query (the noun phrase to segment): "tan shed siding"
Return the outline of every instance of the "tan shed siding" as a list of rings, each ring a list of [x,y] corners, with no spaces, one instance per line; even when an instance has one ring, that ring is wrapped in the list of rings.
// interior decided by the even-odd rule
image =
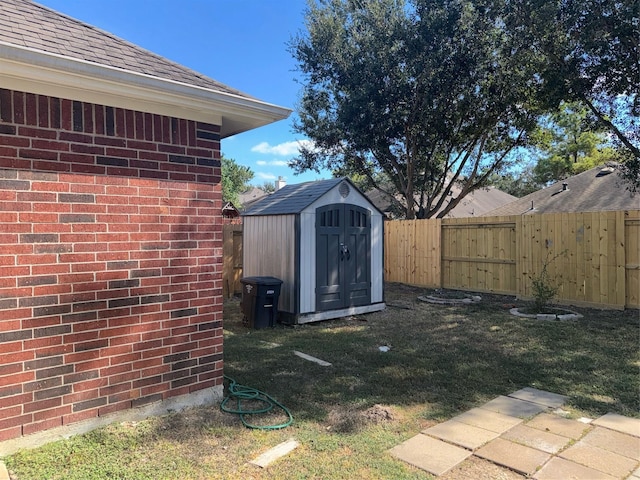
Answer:
[[[277,215],[275,216],[249,216],[244,218],[243,261],[243,277],[260,276],[272,276],[283,280],[278,309],[282,311],[294,312],[295,302],[295,215]]]

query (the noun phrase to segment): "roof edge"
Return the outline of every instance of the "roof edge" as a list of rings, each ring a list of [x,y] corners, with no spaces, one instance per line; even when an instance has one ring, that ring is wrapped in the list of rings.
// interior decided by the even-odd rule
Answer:
[[[82,101],[164,115],[220,125],[222,138],[263,126],[287,118],[292,110],[255,99],[213,90],[65,56],[0,41],[0,87],[20,91]]]

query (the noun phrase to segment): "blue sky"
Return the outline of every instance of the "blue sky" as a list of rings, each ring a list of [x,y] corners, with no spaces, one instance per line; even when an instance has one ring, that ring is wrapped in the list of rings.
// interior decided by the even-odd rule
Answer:
[[[287,42],[304,27],[303,17],[306,4],[304,0],[35,0],[43,5],[100,28],[262,100],[294,110],[300,91],[295,61],[287,51]],[[290,184],[330,177],[329,173],[318,174],[314,172],[296,175],[286,166],[286,162],[297,154],[296,144],[305,137],[292,133],[293,112],[289,119],[222,140],[222,153],[243,165],[249,166],[255,174],[253,184],[260,185],[281,176]]]

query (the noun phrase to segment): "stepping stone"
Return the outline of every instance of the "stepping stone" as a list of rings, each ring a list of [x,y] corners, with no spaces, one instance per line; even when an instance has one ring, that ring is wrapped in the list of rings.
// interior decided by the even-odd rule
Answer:
[[[483,405],[480,408],[515,417],[522,418],[528,418],[539,413],[545,409],[543,406],[526,401],[516,399],[504,396],[500,396]]]
[[[328,366],[332,366],[332,364],[330,363],[302,352],[296,351],[294,349],[293,353],[297,356],[306,360],[319,364],[319,365],[327,367]]]
[[[481,408],[474,408],[451,419],[452,420],[488,430],[496,433],[501,434],[523,421],[521,419]]]
[[[638,437],[640,437],[640,419],[635,419],[612,413],[608,413],[592,422],[593,424]]]
[[[432,436],[463,447],[468,449],[473,450],[498,437],[498,433],[488,430],[463,423],[454,420],[450,420],[422,431],[422,433]]]
[[[624,478],[630,474],[637,466],[637,462],[631,459],[615,453],[596,447],[592,446],[580,441],[561,453],[560,457],[599,471],[605,473],[610,474],[618,478]]]
[[[389,450],[392,456],[435,475],[442,475],[473,454],[469,451],[430,437],[422,434],[413,437],[399,445]]]
[[[589,445],[603,449],[626,457],[640,462],[640,438],[600,427],[596,427],[584,437],[581,441]]]
[[[536,429],[523,424],[514,427],[503,434],[501,438],[510,441],[552,454],[556,453],[566,446],[570,439],[556,434]]]
[[[559,407],[567,401],[568,397],[563,395],[553,393],[529,387],[526,387],[509,395],[510,397],[542,405],[543,407],[555,408]]]
[[[638,468],[629,478],[628,480],[640,480],[640,468]]]
[[[536,449],[521,445],[499,438],[498,438],[477,450],[474,454],[478,456],[526,475],[532,474],[549,459],[551,455]]]
[[[586,430],[590,429],[589,425],[573,420],[568,419],[545,413],[541,413],[526,423],[527,426],[576,440],[580,438]]]
[[[578,479],[601,480],[617,480],[615,477],[562,458],[554,457],[532,477],[537,480],[559,480]]]
[[[295,439],[290,439],[278,445],[269,450],[261,455],[248,463],[264,468],[274,461],[286,455],[292,451],[300,445]]]

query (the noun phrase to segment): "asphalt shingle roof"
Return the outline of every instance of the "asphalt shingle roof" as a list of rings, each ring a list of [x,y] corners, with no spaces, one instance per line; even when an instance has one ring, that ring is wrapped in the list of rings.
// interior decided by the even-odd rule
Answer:
[[[30,48],[132,72],[138,73],[252,99],[252,97],[197,72],[133,44],[105,31],[28,0],[0,0],[0,41],[17,46]]]
[[[242,216],[278,215],[297,214],[301,212],[307,207],[345,179],[340,178],[332,179],[308,182],[297,184],[287,185],[266,198],[260,200],[246,211]]]
[[[640,209],[640,194],[632,195],[627,189],[615,166],[611,167],[599,166],[553,184],[503,206],[485,213],[484,216],[499,216],[529,214],[561,212],[588,212],[630,210]],[[564,182],[567,189],[562,188]]]

